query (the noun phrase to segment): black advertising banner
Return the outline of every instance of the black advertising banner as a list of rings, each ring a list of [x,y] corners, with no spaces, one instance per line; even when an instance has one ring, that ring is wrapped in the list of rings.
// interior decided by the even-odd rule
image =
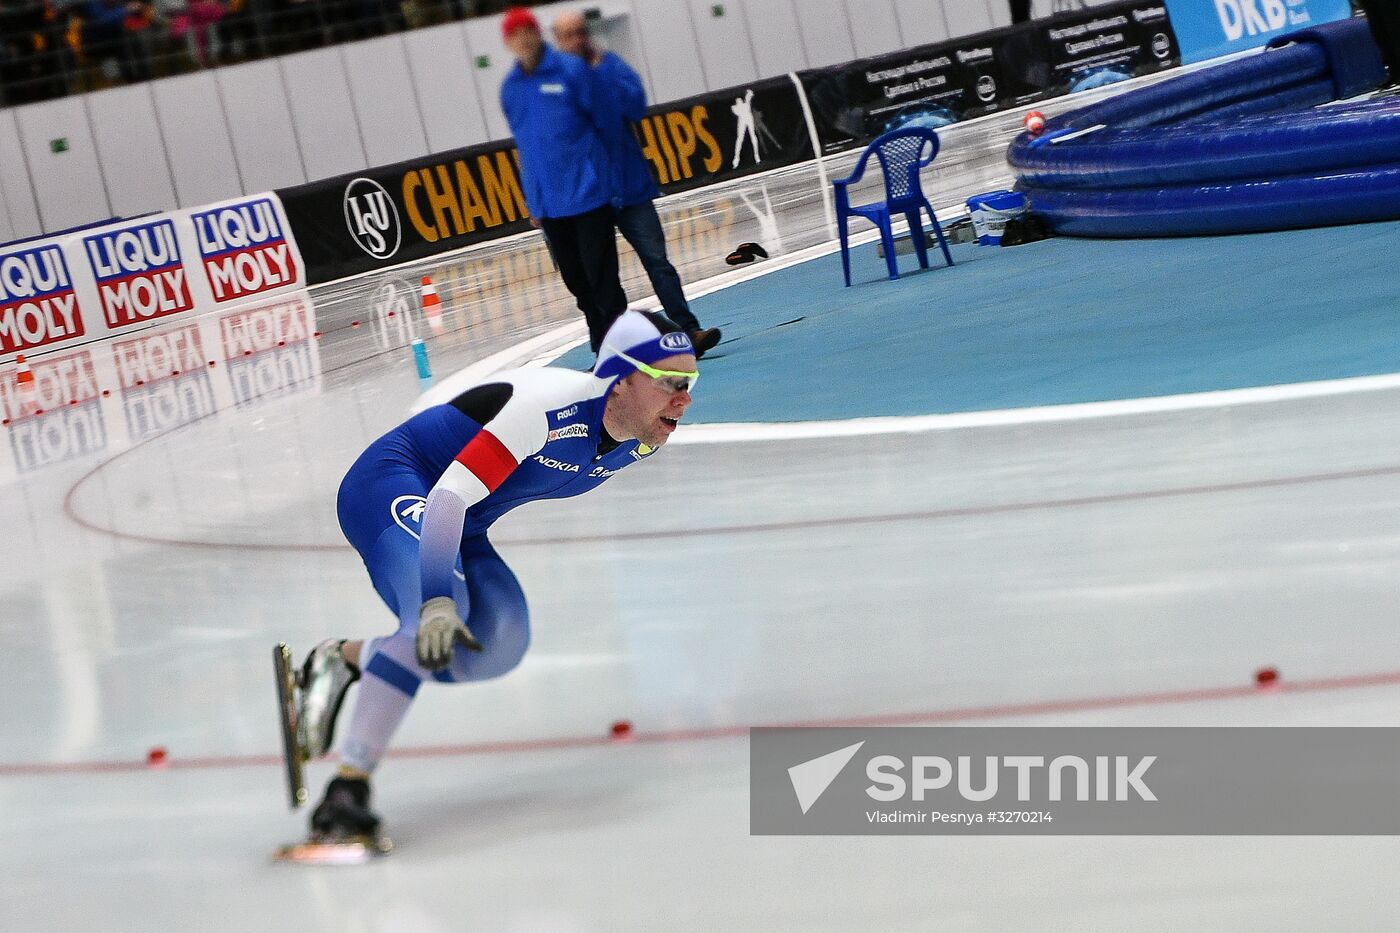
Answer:
[[[497,141],[278,191],[305,263],[308,283],[315,284],[424,257],[529,229],[514,145]]]
[[[1042,25],[1050,67],[1050,78],[1045,90],[1049,93],[1077,92],[1099,87],[1129,78],[1180,65],[1180,53],[1164,2],[1119,4],[1097,8],[1091,12],[1055,18]]]
[[[932,129],[1072,91],[1084,90],[1178,65],[1179,53],[1164,2],[1106,4],[1093,10],[1010,27],[800,74],[813,112],[824,155],[863,144],[882,133],[904,126],[920,126]]]
[[[639,140],[665,195],[814,158],[811,139],[796,86],[788,76],[756,82],[654,107],[636,127]]]
[[[998,49],[1013,30],[999,30],[948,43],[926,46],[801,74],[825,155],[861,144],[883,133],[907,125],[933,129],[998,110],[1003,91],[1003,71]]]
[[[278,191],[306,266],[307,282],[314,284],[415,260],[530,229],[521,183],[518,155],[510,139],[461,149]],[[654,107],[636,127],[639,142],[666,194],[811,159],[812,148],[796,85],[786,76]]]

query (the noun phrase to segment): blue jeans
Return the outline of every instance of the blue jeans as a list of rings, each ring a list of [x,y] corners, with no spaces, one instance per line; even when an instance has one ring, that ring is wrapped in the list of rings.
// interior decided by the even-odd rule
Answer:
[[[701,326],[691,311],[685,297],[679,275],[667,256],[665,238],[658,214],[652,201],[645,202],[614,209],[615,225],[637,254],[650,280],[667,317],[686,331],[698,330]]]

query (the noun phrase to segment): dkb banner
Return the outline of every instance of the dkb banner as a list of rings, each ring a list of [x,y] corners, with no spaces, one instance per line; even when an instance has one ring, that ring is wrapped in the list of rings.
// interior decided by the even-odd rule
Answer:
[[[756,728],[750,735],[750,827],[758,835],[1008,835],[1131,834],[1180,835],[1400,835],[1400,728],[959,728]]]
[[[512,141],[498,141],[281,190],[280,196],[306,264],[308,280],[314,284],[422,258],[530,229],[521,183],[518,155]],[[639,142],[666,194],[813,158],[812,148],[795,83],[786,76],[655,107],[635,128]]]
[[[1353,14],[1350,0],[1164,0],[1181,44],[1183,61],[1193,63],[1261,46],[1283,33],[1349,17]]]

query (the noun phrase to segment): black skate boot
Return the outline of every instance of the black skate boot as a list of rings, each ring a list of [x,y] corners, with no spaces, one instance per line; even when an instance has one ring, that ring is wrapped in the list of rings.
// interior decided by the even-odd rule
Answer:
[[[361,838],[377,839],[381,819],[369,808],[370,788],[367,779],[338,776],[331,780],[326,789],[323,799],[313,812],[310,820],[313,837],[327,840]]]
[[[338,776],[328,783],[324,797],[311,816],[311,834],[305,842],[282,846],[274,854],[274,859],[281,862],[296,862],[308,864],[361,864],[371,859],[389,854],[393,849],[393,842],[379,833],[380,819],[369,808],[370,790],[368,781],[363,778]]]

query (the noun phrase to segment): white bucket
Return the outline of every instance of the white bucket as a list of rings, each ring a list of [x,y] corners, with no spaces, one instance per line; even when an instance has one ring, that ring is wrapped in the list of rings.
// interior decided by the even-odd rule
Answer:
[[[1024,193],[1002,190],[972,196],[966,201],[979,245],[999,245],[1008,220],[1023,216],[1027,213],[1026,200]]]

